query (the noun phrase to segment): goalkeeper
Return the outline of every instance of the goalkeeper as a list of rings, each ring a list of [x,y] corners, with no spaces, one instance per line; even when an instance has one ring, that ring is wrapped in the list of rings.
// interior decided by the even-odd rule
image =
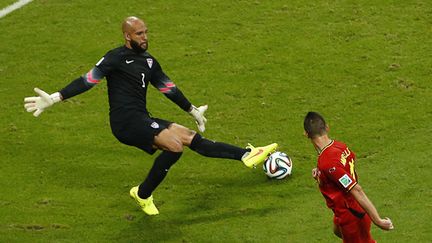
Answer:
[[[153,202],[152,193],[165,177],[169,169],[181,156],[185,145],[202,156],[240,160],[248,167],[252,167],[262,163],[267,156],[277,148],[277,143],[255,148],[249,145],[246,149],[224,143],[209,140],[194,131],[173,122],[157,118],[151,116],[146,107],[146,95],[149,84],[155,87],[183,110],[188,112],[196,121],[199,131],[204,133],[206,120],[204,114],[208,105],[197,107],[192,104],[162,70],[161,66],[155,58],[147,52],[148,45],[147,28],[144,22],[136,17],[127,17],[122,24],[122,28],[125,44],[106,53],[89,72],[73,81],[61,90],[50,95],[38,88],[33,89],[39,96],[25,98],[25,109],[36,117],[53,104],[80,94],[92,88],[105,77],[107,81],[110,110],[110,124],[113,135],[122,143],[139,148],[150,154],[154,154],[158,150],[163,150],[155,159],[153,165],[144,181],[139,185],[131,188],[130,195],[147,215],[155,215],[160,213]]]

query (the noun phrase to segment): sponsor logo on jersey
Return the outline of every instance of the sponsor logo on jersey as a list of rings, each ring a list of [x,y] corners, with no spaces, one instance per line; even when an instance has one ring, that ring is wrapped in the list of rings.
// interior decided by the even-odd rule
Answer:
[[[134,60],[127,60],[125,61],[127,65],[128,64],[135,62],[134,61]]]
[[[159,128],[159,124],[157,122],[153,122],[151,125],[151,127],[155,129]]]
[[[337,168],[333,167],[328,170],[330,174],[331,173],[332,173],[336,171],[336,169]]]
[[[148,64],[149,68],[152,68],[153,63],[153,59],[152,58],[148,58],[146,59]]]
[[[346,189],[352,182],[352,181],[350,177],[346,174],[344,174],[344,177],[343,175],[340,179],[339,177],[339,181]]]

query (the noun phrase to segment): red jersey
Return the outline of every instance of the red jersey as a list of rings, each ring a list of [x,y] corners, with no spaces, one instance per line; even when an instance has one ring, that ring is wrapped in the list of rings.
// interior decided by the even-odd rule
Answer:
[[[338,222],[343,219],[347,213],[354,214],[363,214],[365,213],[363,209],[349,192],[357,183],[358,178],[355,169],[355,155],[344,143],[333,140],[330,144],[323,148],[318,158],[318,163],[317,167],[319,171],[318,181],[320,190],[326,201],[328,207],[334,211],[335,218],[339,218]]]

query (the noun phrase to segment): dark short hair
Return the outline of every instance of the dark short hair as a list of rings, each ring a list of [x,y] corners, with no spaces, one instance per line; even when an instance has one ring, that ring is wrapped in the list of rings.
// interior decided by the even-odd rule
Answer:
[[[327,133],[326,128],[327,127],[326,123],[324,119],[319,113],[315,112],[308,112],[304,119],[304,129],[308,135],[309,138],[312,138],[317,137],[323,135]]]

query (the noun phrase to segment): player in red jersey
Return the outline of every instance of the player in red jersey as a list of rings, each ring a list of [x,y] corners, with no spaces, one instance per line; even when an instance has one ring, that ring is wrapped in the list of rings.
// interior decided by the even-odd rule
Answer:
[[[317,168],[312,169],[312,176],[317,180],[320,190],[326,201],[327,206],[334,212],[334,231],[335,235],[342,239],[344,243],[371,243],[376,242],[372,237],[370,231],[371,221],[380,228],[384,230],[389,230],[393,229],[392,221],[388,218],[381,218],[372,202],[368,198],[358,182],[358,178],[355,169],[355,162],[356,156],[344,143],[333,140],[328,137],[328,127],[323,117],[319,114],[315,112],[309,112],[304,119],[304,125],[305,135],[310,139],[318,153],[318,159]]]

